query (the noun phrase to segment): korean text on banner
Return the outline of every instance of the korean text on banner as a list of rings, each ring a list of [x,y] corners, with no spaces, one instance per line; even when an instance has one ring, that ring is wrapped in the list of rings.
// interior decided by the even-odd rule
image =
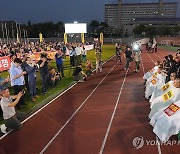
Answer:
[[[3,56],[5,57],[0,57],[0,72],[4,71],[9,69],[11,65],[11,61],[9,57],[7,56]]]

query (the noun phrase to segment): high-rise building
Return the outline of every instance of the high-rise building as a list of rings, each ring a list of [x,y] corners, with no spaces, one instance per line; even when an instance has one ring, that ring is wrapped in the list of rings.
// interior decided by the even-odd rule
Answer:
[[[105,4],[105,22],[111,27],[117,28],[125,25],[129,25],[137,18],[174,18],[176,17],[177,7],[178,2],[164,2],[164,4],[162,0],[158,0],[160,1],[156,3],[122,3],[122,0],[118,0],[118,4]]]

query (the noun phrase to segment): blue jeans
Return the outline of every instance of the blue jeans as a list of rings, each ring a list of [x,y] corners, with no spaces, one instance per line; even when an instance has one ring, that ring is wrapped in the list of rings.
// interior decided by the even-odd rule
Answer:
[[[130,60],[130,58],[126,58],[126,62],[125,67],[126,70],[129,69],[130,63],[131,58]]]
[[[36,80],[32,81],[30,81],[28,82],[29,86],[29,91],[30,97],[32,97],[36,96],[37,92],[36,94]]]
[[[61,72],[61,76],[64,77],[64,75],[63,64],[58,65],[57,63],[57,69],[60,74]]]
[[[42,93],[45,93],[47,91],[48,81],[48,76],[50,75],[42,73],[41,75],[42,83]]]

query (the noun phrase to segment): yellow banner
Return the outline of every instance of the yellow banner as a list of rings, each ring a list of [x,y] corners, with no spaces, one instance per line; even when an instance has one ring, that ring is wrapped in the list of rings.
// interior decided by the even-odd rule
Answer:
[[[163,91],[167,90],[170,86],[168,82],[167,85],[166,83],[163,87],[162,85],[162,91]]]
[[[100,42],[103,46],[103,42],[104,38],[103,33],[100,33]]]
[[[163,98],[164,102],[165,102],[170,99],[170,98],[174,96],[173,91],[171,90],[169,91],[163,95]]]
[[[64,33],[64,42],[65,44],[68,43],[67,39],[67,35],[68,34]]]
[[[156,72],[155,74],[154,72],[153,78],[156,78],[158,74],[158,72]]]
[[[152,79],[151,82],[154,86],[157,82],[157,80],[156,79]]]
[[[39,37],[40,43],[44,41],[43,40],[42,33],[39,33]]]
[[[85,40],[84,37],[84,33],[81,33],[81,41],[84,45]]]

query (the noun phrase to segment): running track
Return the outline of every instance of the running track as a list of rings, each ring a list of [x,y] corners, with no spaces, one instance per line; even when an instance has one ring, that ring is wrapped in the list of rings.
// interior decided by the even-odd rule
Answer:
[[[144,87],[142,78],[143,74],[153,67],[153,62],[158,60],[162,61],[165,55],[170,54],[166,51],[160,50],[156,53],[142,53],[142,66],[139,73],[133,73],[134,65],[132,62],[130,70],[126,73],[123,69],[124,65],[116,65],[114,58],[105,64],[102,72],[88,78],[88,82],[82,84],[78,84],[56,99],[49,105],[34,116],[24,123],[24,127],[20,131],[9,134],[0,140],[0,154],[36,154],[40,153],[51,154],[126,154],[146,154],[150,153],[155,154],[171,154],[179,153],[179,147],[176,145],[172,146],[150,145],[146,145],[146,140],[152,140],[159,143],[157,138],[153,132],[151,127],[148,122],[149,105],[148,101],[144,99]],[[143,137],[144,142],[144,146],[138,150],[132,144],[134,137]],[[177,140],[177,136],[173,136],[170,140]]]

